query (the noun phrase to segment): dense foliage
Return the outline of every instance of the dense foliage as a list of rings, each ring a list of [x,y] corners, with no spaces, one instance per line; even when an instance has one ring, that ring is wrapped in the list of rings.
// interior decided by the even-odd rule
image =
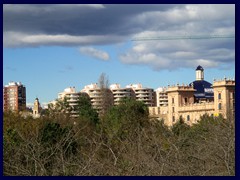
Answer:
[[[125,100],[119,106],[115,106],[109,109],[103,117],[99,118],[85,98],[81,99],[86,103],[79,103],[79,118],[71,118],[64,112],[58,112],[56,116],[50,113],[38,119],[34,119],[30,117],[24,118],[19,115],[10,112],[4,113],[3,150],[4,155],[3,157],[4,175],[21,175],[25,176],[38,175],[62,175],[66,176],[71,175],[75,176],[84,175],[156,175],[162,176],[189,175],[199,175],[203,176],[210,175],[235,175],[235,127],[233,121],[227,120],[221,117],[217,118],[207,116],[203,116],[198,123],[190,127],[180,120],[171,128],[166,127],[162,121],[154,120],[149,120],[147,108],[143,103],[131,100]]]

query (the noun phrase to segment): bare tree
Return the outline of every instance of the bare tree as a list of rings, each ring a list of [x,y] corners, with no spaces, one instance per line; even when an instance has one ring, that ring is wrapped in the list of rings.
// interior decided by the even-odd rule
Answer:
[[[109,80],[105,73],[102,73],[99,78],[99,84],[101,96],[101,108],[100,112],[99,112],[101,116],[104,116],[109,109],[113,104],[113,97],[111,92],[109,88]]]

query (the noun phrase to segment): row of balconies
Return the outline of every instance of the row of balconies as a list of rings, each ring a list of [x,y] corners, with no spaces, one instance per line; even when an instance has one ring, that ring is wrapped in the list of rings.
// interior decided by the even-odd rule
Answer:
[[[126,94],[127,93],[131,93],[131,90],[112,90],[112,92],[113,94],[118,93],[122,93]]]
[[[143,95],[145,94],[138,94],[137,93],[136,98],[140,97],[138,98],[143,97],[153,98],[153,96],[148,94]]]
[[[142,94],[148,93],[153,94],[153,91],[145,91],[139,90],[141,91],[135,91],[135,94],[137,94],[144,93]]]
[[[118,97],[122,98],[127,97],[131,97],[131,95],[121,94],[117,94],[115,95],[114,96],[114,97]]]

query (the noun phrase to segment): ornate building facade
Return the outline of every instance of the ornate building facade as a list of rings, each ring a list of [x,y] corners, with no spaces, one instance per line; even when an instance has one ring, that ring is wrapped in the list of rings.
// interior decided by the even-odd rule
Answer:
[[[204,80],[203,68],[199,66],[196,70],[196,81],[195,81],[189,85],[178,85],[169,86],[167,90],[168,102],[168,106],[164,107],[161,106],[157,107],[149,107],[149,113],[151,117],[153,117],[164,120],[164,122],[167,126],[171,126],[177,122],[181,117],[187,124],[191,125],[195,123],[199,120],[202,115],[207,114],[213,116],[219,116],[220,114],[225,118],[234,118],[235,114],[235,80],[225,78],[220,80],[214,80],[213,85],[208,82]]]

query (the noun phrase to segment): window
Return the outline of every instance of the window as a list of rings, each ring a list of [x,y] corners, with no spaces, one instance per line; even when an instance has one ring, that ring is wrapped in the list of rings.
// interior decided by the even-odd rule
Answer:
[[[218,104],[218,109],[221,110],[222,108],[221,107],[221,103]]]
[[[175,116],[172,116],[172,122],[175,122]]]
[[[187,121],[190,121],[190,117],[191,116],[187,115]]]
[[[218,94],[218,99],[221,99],[221,93]]]
[[[172,112],[175,112],[175,108],[173,106],[172,108]]]
[[[172,98],[172,103],[174,103],[174,98]]]
[[[188,102],[188,98],[184,98],[184,102],[187,103]]]

